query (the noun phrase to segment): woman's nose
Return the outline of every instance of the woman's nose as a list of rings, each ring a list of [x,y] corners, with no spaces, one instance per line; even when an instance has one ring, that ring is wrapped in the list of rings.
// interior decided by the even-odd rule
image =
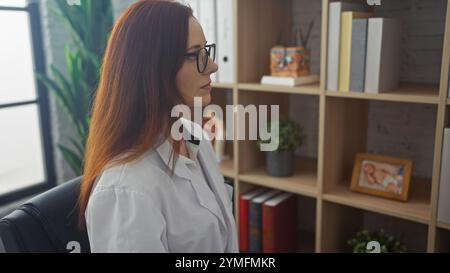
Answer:
[[[206,72],[210,74],[217,72],[218,68],[218,66],[210,56],[209,58]]]

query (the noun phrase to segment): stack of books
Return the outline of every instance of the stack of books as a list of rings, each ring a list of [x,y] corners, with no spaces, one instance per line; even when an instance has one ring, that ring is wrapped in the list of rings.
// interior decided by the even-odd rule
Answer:
[[[367,11],[368,7],[366,4],[361,4],[338,2],[330,2],[327,68],[327,91],[379,93],[389,91],[398,88],[399,81],[400,59],[401,29],[401,24],[398,19],[388,18],[376,18],[372,13]]]
[[[297,232],[296,228],[297,222],[297,204],[295,195],[291,193],[287,193],[276,190],[270,190],[263,188],[258,188],[240,196],[239,204],[240,238],[240,252],[271,253],[289,253],[296,252],[297,242]]]

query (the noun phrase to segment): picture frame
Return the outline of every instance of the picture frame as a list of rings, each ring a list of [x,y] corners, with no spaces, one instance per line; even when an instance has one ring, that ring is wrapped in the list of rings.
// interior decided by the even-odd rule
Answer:
[[[352,175],[352,180],[350,189],[353,191],[392,199],[406,202],[408,199],[413,163],[411,160],[382,155],[363,153],[358,153],[355,158],[355,162]]]

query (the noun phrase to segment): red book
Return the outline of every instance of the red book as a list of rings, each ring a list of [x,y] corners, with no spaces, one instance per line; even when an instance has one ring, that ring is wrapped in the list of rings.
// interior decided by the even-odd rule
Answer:
[[[239,224],[240,252],[249,252],[249,201],[255,197],[265,192],[267,190],[263,188],[259,188],[251,191],[240,196],[239,207]]]
[[[284,193],[264,202],[262,215],[263,221],[262,227],[263,237],[263,253],[295,253],[297,245],[297,204],[295,195],[291,193]]]

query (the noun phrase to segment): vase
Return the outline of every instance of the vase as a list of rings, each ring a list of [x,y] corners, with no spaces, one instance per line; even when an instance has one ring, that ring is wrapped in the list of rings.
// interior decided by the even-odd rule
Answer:
[[[294,151],[271,151],[266,153],[266,168],[268,173],[273,176],[280,177],[285,177],[292,176],[295,171],[295,158]]]
[[[271,50],[270,55],[271,59],[271,63],[270,68],[272,76],[276,76],[297,77],[306,76],[311,74],[310,63],[310,51],[302,46],[290,47],[275,46]]]

